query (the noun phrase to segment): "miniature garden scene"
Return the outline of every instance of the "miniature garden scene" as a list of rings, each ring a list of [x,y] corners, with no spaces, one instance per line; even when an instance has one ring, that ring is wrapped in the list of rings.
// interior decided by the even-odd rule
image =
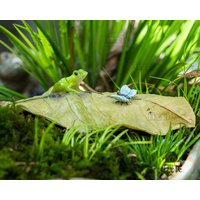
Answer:
[[[0,179],[7,180],[66,180],[70,179],[115,180],[169,180],[200,179],[200,21],[180,20],[124,20],[120,21],[92,20],[75,21],[59,20],[45,20],[41,21],[0,21]]]

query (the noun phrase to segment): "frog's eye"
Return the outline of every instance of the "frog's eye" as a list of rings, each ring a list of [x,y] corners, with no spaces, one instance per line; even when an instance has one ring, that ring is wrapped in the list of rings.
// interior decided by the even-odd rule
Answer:
[[[78,75],[78,72],[76,71],[74,71],[74,75],[78,76],[76,75]]]

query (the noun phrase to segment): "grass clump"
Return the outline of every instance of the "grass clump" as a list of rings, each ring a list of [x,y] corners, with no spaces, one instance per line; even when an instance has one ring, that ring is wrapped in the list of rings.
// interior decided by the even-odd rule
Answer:
[[[0,107],[0,124],[1,128],[0,135],[1,139],[0,142],[0,179],[67,179],[75,177],[82,177],[100,179],[122,179],[133,178],[133,173],[134,164],[131,160],[131,158],[127,159],[125,154],[117,149],[113,149],[109,151],[101,151],[102,149],[96,151],[94,156],[90,159],[85,156],[82,149],[85,148],[85,134],[82,134],[80,139],[80,134],[76,133],[76,140],[78,138],[84,142],[76,142],[72,145],[66,145],[63,141],[64,130],[42,118],[34,118],[31,114],[23,113],[15,107]],[[110,145],[111,140],[110,140],[103,144],[106,146]],[[128,160],[133,163],[130,165],[124,160]],[[69,144],[73,144],[71,140]]]
[[[77,68],[81,68],[89,72],[86,82],[93,88],[100,86],[100,85],[107,89],[113,90],[113,86],[108,77],[111,76],[118,86],[131,82],[131,76],[137,82],[140,80],[155,84],[164,83],[162,79],[155,81],[152,77],[156,77],[165,78],[173,80],[182,72],[186,73],[193,64],[200,59],[199,54],[199,40],[198,33],[200,29],[200,22],[193,20],[142,20],[138,21],[128,20],[122,20],[118,21],[112,20],[90,20],[76,21],[72,20],[68,21],[64,20],[48,20],[44,21],[23,21],[19,24],[12,24],[20,36],[18,37],[0,24],[0,32],[4,34],[14,46],[7,45],[4,41],[0,40],[0,44],[19,57],[24,63],[24,69],[39,82],[42,87],[46,90],[56,82],[63,77],[68,76]],[[103,76],[105,70],[109,76]]]

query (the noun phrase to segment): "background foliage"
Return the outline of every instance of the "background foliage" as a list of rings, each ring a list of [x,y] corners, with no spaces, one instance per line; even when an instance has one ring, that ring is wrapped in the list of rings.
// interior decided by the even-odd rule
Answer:
[[[184,20],[176,21],[163,20],[149,21],[144,20],[138,21],[105,21],[101,20],[97,21],[93,20],[77,21],[22,21],[22,24],[13,24],[21,36],[22,40],[0,25],[0,31],[4,33],[16,48],[12,48],[2,41],[0,43],[7,47],[11,51],[20,57],[23,61],[25,66],[25,70],[37,79],[42,86],[47,89],[62,77],[70,75],[75,68],[82,68],[89,72],[87,83],[94,88],[101,84],[104,90],[114,90],[110,81],[111,77],[117,85],[120,86],[131,82],[131,77],[136,82],[146,82],[161,85],[166,85],[166,82],[161,79],[155,79],[154,77],[166,78],[173,81],[181,71],[187,72],[195,61],[199,61],[200,33],[200,21],[188,21]]]

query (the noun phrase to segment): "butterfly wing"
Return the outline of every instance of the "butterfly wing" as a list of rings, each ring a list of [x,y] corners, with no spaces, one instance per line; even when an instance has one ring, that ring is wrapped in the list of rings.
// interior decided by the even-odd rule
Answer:
[[[120,89],[117,94],[119,95],[126,96],[128,95],[131,90],[127,85],[123,85]]]
[[[137,94],[137,90],[133,89],[131,90],[130,90],[129,94],[127,95],[130,99],[131,98]]]
[[[115,99],[116,100],[120,102],[125,102],[123,103],[127,102],[131,101],[124,96],[116,95],[111,95],[110,97]]]
[[[128,99],[129,99],[136,95],[137,94],[137,90],[133,89],[130,89],[127,85],[123,85],[120,89],[117,94],[121,96],[123,96]]]

